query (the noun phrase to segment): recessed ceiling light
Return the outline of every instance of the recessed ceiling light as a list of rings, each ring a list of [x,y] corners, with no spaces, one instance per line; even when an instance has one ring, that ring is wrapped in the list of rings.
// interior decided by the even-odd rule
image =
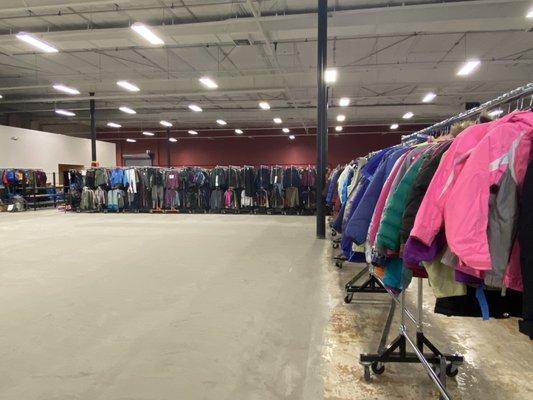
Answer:
[[[175,138],[172,137],[168,139],[170,140],[168,141],[172,142],[176,142],[179,141]]]
[[[124,80],[121,80],[116,82],[117,85],[127,90],[132,92],[136,92],[140,91],[140,88],[133,84],[129,82]]]
[[[115,128],[120,128],[123,127],[119,124],[112,122],[108,122],[107,125],[108,127]]]
[[[476,70],[480,65],[482,61],[476,60],[472,60],[465,62],[462,67],[458,70],[457,75],[460,76],[466,76],[470,74]]]
[[[394,123],[390,125],[390,128],[391,130],[395,130],[399,128],[399,124],[395,123]]]
[[[216,122],[219,125],[223,126],[227,125],[227,122],[221,119],[217,119]]]
[[[203,77],[199,78],[199,80],[203,85],[210,89],[214,89],[218,88],[218,84],[215,81],[208,77]]]
[[[167,121],[163,120],[161,120],[160,122],[160,126],[161,125],[165,127],[172,127],[173,125],[173,124]]]
[[[491,117],[496,117],[501,115],[505,112],[501,109],[496,109],[491,111],[487,114]]]
[[[4,98],[2,97],[4,96],[0,95],[0,99]]]
[[[55,89],[62,92],[73,95],[79,95],[80,93],[80,91],[74,88],[72,88],[62,84],[54,84],[53,87]]]
[[[195,104],[191,104],[187,107],[189,107],[189,109],[195,112],[202,112],[202,108]]]
[[[142,23],[138,22],[135,23],[131,25],[131,27],[135,32],[141,36],[150,43],[154,45],[163,45],[164,41],[155,34],[149,27]]]
[[[409,111],[410,112],[406,112],[402,117],[404,119],[411,119],[414,115],[414,113]]]
[[[134,143],[137,141],[135,139],[131,139],[129,138],[125,140],[128,142]]]
[[[271,108],[268,102],[260,102],[259,105],[260,108],[264,110],[269,110]]]
[[[136,114],[136,111],[126,106],[123,106],[119,107],[119,110],[125,113],[130,114]]]
[[[289,135],[289,139],[292,140],[296,139],[295,138],[295,136],[293,135]]]
[[[337,114],[336,120],[339,122],[344,122],[346,120],[346,116],[341,114],[339,114],[338,116]]]
[[[142,134],[146,136],[153,136],[156,135],[152,132],[147,131],[143,131]]]
[[[57,109],[54,111],[58,114],[66,116],[74,116],[77,115],[73,112],[67,110],[61,109]]]
[[[533,8],[531,8],[526,15],[526,18],[533,18]]]
[[[326,83],[333,83],[337,81],[337,69],[333,68],[327,68],[324,74],[324,79]]]
[[[277,117],[273,119],[273,122],[277,124],[281,124],[283,122],[281,118]]]
[[[190,130],[187,132],[191,135],[198,135],[198,132],[194,130]]]
[[[341,132],[343,129],[343,127],[341,126],[336,126],[335,129],[337,132]]]
[[[59,50],[48,43],[42,40],[41,40],[30,34],[25,32],[21,32],[16,35],[18,39],[23,41],[47,53],[57,53]]]
[[[430,92],[426,94],[422,100],[424,103],[428,103],[433,101],[437,96],[435,93],[431,92]]]
[[[239,134],[243,134],[243,130],[239,129],[235,129],[235,133],[241,135]]]
[[[284,128],[281,130],[285,133],[289,133],[290,131],[290,129],[288,128]]]
[[[350,99],[348,97],[344,97],[339,99],[339,106],[344,107],[348,106],[350,103]]]

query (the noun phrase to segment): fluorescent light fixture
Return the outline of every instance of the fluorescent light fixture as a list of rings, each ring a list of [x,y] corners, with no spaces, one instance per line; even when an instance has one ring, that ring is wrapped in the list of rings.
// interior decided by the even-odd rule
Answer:
[[[503,114],[505,112],[501,109],[496,109],[491,111],[487,114],[491,117],[497,117]]]
[[[343,127],[341,126],[336,126],[335,129],[337,132],[341,132],[343,129]]]
[[[187,107],[189,107],[189,109],[195,112],[202,112],[202,108],[195,104],[191,104]]]
[[[152,132],[147,131],[143,131],[142,134],[146,136],[153,136],[156,135]]]
[[[218,84],[215,81],[208,77],[203,77],[199,78],[199,80],[204,86],[210,89],[214,89],[218,88]]]
[[[42,40],[41,40],[30,34],[25,32],[19,32],[16,36],[18,39],[27,43],[47,53],[57,53],[59,50],[48,43]]]
[[[285,133],[289,133],[290,131],[290,129],[288,128],[284,128],[281,130]]]
[[[289,139],[292,140],[296,139],[295,138],[295,136],[293,135],[289,135]]]
[[[227,122],[221,119],[217,119],[216,122],[219,125],[223,126],[227,125]]]
[[[482,61],[476,60],[472,60],[465,62],[462,67],[458,70],[457,75],[460,76],[466,76],[470,74],[476,70],[480,65]]]
[[[390,128],[391,130],[395,130],[399,128],[399,124],[395,123],[394,123],[390,125]]]
[[[136,114],[136,111],[126,106],[123,106],[119,107],[119,110],[125,113],[130,114]]]
[[[135,23],[131,25],[131,27],[134,31],[150,43],[154,45],[163,45],[164,41],[155,34],[149,27],[142,23],[138,22]]]
[[[128,138],[127,140],[126,138],[126,141],[131,143],[135,143],[136,141],[137,140],[133,139]]]
[[[235,133],[241,135],[239,134],[243,134],[243,130],[239,129],[235,129]]]
[[[526,15],[526,18],[533,18],[533,6],[528,12]]]
[[[140,88],[133,84],[129,82],[124,80],[121,80],[116,82],[117,85],[127,90],[132,92],[136,92],[140,91]]]
[[[342,114],[338,114],[340,115],[337,115],[336,120],[339,122],[344,122],[346,120],[346,116]]]
[[[173,124],[167,121],[163,120],[161,120],[160,122],[160,126],[161,125],[165,127],[172,127],[173,125]]]
[[[435,93],[431,92],[430,92],[426,94],[422,100],[424,103],[428,103],[433,101],[437,96]]]
[[[0,99],[4,98],[2,97],[4,96],[0,95]]]
[[[191,135],[198,135],[198,132],[194,130],[190,130],[187,132]]]
[[[324,74],[324,79],[326,83],[333,83],[337,81],[337,69],[333,68],[327,68]]]
[[[55,89],[62,92],[73,95],[79,95],[80,93],[80,91],[74,88],[72,88],[62,84],[54,84],[53,87]]]
[[[112,122],[108,122],[107,125],[108,127],[115,128],[120,128],[123,127],[119,124]]]
[[[414,115],[414,113],[409,111],[410,112],[406,112],[402,117],[404,119],[411,119]]]
[[[260,108],[264,110],[269,110],[271,108],[268,102],[260,102],[259,105]]]
[[[57,109],[54,111],[58,114],[66,116],[74,116],[77,115],[73,112],[67,110],[61,109]]]
[[[170,136],[169,141],[174,143],[178,141],[176,138],[171,137]]]
[[[339,99],[339,106],[344,107],[348,106],[350,103],[350,99],[346,97],[343,97]]]
[[[273,119],[273,122],[277,124],[281,124],[283,122],[281,118],[277,117]]]

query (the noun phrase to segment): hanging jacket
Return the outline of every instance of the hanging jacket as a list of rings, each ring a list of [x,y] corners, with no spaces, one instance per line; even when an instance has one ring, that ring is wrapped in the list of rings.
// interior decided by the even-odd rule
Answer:
[[[338,185],[337,189],[339,198],[342,204],[346,203],[347,195],[347,188],[351,181],[354,171],[354,167],[348,163],[345,167],[341,173],[338,180]]]
[[[336,169],[332,171],[329,182],[327,186],[326,198],[326,202],[329,206],[330,205],[334,202],[333,201],[335,190],[337,184],[338,178],[341,172],[341,168],[336,168]]]
[[[111,171],[111,175],[110,182],[112,188],[116,188],[123,185],[124,176],[124,172],[122,168],[116,168]]]
[[[300,187],[300,175],[297,167],[292,166],[285,169],[283,179],[283,184],[284,188],[292,187],[296,187],[296,188]]]
[[[533,159],[529,163],[526,175],[523,184],[521,196],[521,207],[519,221],[519,227],[518,238],[521,248],[520,257],[523,286],[523,312],[522,319],[519,323],[519,329],[521,333],[528,335],[530,339],[533,339],[533,251],[532,247],[533,239]]]
[[[244,187],[246,196],[251,197],[255,196],[256,191],[255,186],[255,170],[252,166],[247,166],[243,168]]]
[[[271,180],[270,172],[270,168],[269,168],[265,166],[261,166],[257,169],[256,174],[256,187],[258,190],[265,189],[265,190],[269,189]]]

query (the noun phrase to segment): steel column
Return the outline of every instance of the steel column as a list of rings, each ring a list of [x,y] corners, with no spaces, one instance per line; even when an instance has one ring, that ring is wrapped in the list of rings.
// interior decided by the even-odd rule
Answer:
[[[167,167],[171,167],[171,157],[170,140],[170,127],[168,127],[166,128],[167,146]]]
[[[90,98],[90,113],[91,135],[91,161],[97,161],[96,146],[96,132],[95,109],[95,102],[94,98]],[[95,92],[91,92],[89,93],[90,97],[94,97]]]

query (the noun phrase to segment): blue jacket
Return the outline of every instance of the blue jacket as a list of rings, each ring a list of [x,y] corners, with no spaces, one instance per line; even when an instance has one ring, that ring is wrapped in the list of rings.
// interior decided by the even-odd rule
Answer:
[[[112,187],[114,188],[122,185],[123,183],[124,177],[124,173],[123,169],[119,168],[112,169],[110,181]]]
[[[326,203],[331,205],[333,198],[335,187],[336,185],[341,172],[342,172],[340,168],[334,171],[331,176],[328,187],[326,197]]]

